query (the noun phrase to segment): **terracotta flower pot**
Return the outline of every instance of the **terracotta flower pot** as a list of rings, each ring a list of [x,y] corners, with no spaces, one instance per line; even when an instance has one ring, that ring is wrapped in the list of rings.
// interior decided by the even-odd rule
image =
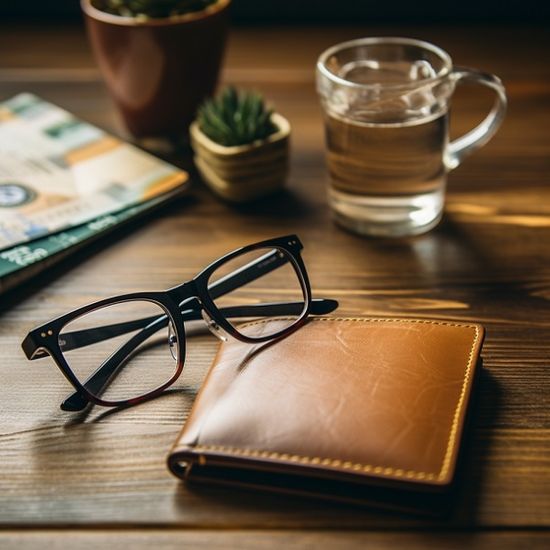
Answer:
[[[129,130],[137,137],[180,136],[185,133],[203,99],[213,93],[217,83],[227,32],[229,0],[221,0],[202,11],[161,19],[145,19],[112,15],[95,8],[90,0],[81,0],[90,42],[101,72]]]
[[[250,144],[234,146],[223,146],[213,141],[201,131],[198,123],[194,122],[190,127],[191,144],[195,154],[194,162],[202,178],[213,191],[225,199],[234,202],[245,202],[273,192],[283,187],[288,171],[288,158],[290,126],[287,120],[279,114],[273,113],[272,120],[279,130],[267,138]]]

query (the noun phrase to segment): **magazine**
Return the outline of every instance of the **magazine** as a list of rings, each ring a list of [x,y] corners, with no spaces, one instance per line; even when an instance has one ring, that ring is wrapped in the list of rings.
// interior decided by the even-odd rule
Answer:
[[[66,111],[31,94],[23,93],[0,104],[0,251],[63,230],[80,225],[91,220],[155,198],[180,187],[189,178],[185,172],[75,117]]]
[[[161,206],[187,189],[189,181],[187,173],[76,118],[66,111],[26,92],[0,104],[0,294],[27,280],[83,246],[109,233],[118,227]]]

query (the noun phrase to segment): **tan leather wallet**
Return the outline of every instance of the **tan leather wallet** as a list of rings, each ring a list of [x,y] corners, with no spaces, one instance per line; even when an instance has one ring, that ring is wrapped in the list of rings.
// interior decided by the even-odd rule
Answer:
[[[443,493],[453,480],[469,400],[484,333],[482,326],[435,320],[376,318],[313,318],[303,327],[282,340],[254,345],[233,341],[222,344],[193,407],[192,411],[169,456],[168,463],[173,473],[187,480],[233,484],[410,509],[438,506],[438,500],[428,497],[421,504],[418,495]],[[252,322],[259,335],[266,324],[281,320]]]

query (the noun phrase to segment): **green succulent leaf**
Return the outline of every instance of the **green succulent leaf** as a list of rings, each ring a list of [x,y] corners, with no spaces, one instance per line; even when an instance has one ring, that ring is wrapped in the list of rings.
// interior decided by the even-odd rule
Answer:
[[[264,139],[278,130],[272,119],[273,110],[267,109],[262,95],[252,91],[244,91],[238,92],[233,86],[227,86],[216,98],[206,100],[198,110],[198,123],[202,132],[215,142],[225,146],[230,146],[247,144],[260,139]]]

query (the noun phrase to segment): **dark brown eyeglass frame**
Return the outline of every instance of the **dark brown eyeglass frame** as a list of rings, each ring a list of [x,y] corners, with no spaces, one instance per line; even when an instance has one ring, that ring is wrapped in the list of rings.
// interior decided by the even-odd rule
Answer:
[[[339,305],[335,300],[321,299],[313,300],[308,275],[300,253],[303,245],[295,234],[263,241],[242,247],[227,254],[212,263],[192,279],[166,291],[133,293],[113,297],[91,303],[52,320],[30,331],[22,343],[22,347],[29,361],[50,355],[76,391],[66,398],[61,405],[62,410],[76,411],[84,409],[89,403],[113,407],[133,405],[154,397],[174,383],[180,376],[184,366],[186,346],[184,322],[204,318],[214,333],[221,329],[238,340],[249,343],[258,343],[275,340],[291,333],[302,326],[310,313],[323,314],[334,310]],[[151,391],[131,399],[115,401],[104,400],[92,392],[101,393],[138,345],[170,322],[176,333],[178,346],[177,363],[174,375],[166,382]],[[122,334],[141,329],[116,351],[83,383],[78,380],[64,357],[60,341],[60,333],[65,326],[76,318],[101,308],[128,301],[147,301],[157,304],[166,314],[110,325],[62,334],[64,351],[88,345]],[[303,292],[304,302],[287,302],[219,308],[214,304],[215,299],[252,281],[287,263],[291,265],[297,276]],[[259,337],[248,336],[238,331],[227,319],[234,317],[284,316],[299,315],[292,324],[273,334]],[[227,262],[246,253],[263,248],[271,248],[271,252],[256,259],[240,269],[209,285],[211,275]]]

